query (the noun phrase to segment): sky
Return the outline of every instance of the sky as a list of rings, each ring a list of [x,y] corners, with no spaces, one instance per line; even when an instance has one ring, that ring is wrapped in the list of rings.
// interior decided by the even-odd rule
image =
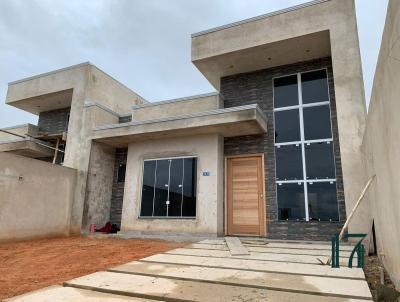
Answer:
[[[215,90],[190,61],[191,42],[190,35],[196,32],[307,2],[299,0],[84,0],[0,0],[0,127],[37,122],[36,116],[5,104],[7,84],[12,81],[76,64],[89,61],[111,75],[149,101],[157,101],[210,92]],[[368,104],[386,15],[387,0],[356,0],[356,9],[367,104]]]

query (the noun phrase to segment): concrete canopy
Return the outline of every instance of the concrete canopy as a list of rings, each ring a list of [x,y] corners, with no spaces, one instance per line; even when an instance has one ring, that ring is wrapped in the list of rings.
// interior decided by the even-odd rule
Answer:
[[[339,11],[336,7],[341,5],[340,1],[330,0],[316,0],[286,9],[199,32],[192,35],[192,61],[196,66],[217,90],[219,90],[219,82],[221,77],[304,61],[331,56],[331,35],[330,31],[339,25],[344,6]]]
[[[259,70],[279,66],[331,56],[329,31],[318,32],[292,38],[269,43],[230,52],[210,57],[200,58],[192,56],[193,62],[196,66],[216,89],[219,89],[220,78],[231,75]]]
[[[0,143],[0,152],[6,152],[27,157],[36,158],[53,157],[55,152],[51,149],[43,146],[44,142],[37,143],[34,139],[26,138],[28,139],[17,139],[12,141],[8,141]]]
[[[247,105],[241,106],[182,115],[145,121],[134,121],[129,123],[100,126],[94,129],[92,138],[96,141],[117,147],[127,146],[129,143],[133,142],[171,137],[188,136],[201,134],[218,133],[225,137],[266,133],[267,129],[267,123],[266,118],[257,105]]]

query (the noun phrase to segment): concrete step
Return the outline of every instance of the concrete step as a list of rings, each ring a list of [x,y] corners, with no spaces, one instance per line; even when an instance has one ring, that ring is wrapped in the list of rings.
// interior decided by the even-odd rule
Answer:
[[[94,291],[75,288],[69,287],[55,286],[51,286],[32,292],[9,299],[3,301],[12,302],[79,302],[97,302],[101,301],[108,302],[149,302],[154,300],[143,299],[139,298],[103,293]]]
[[[253,246],[245,245],[250,252],[270,253],[281,254],[291,254],[321,256],[331,256],[331,250],[320,250],[300,249],[280,248],[276,248],[265,246]],[[186,248],[199,249],[222,250],[227,251],[229,249],[225,246],[220,244],[199,244],[195,243],[186,246]],[[351,251],[340,251],[340,257],[349,258]]]
[[[220,258],[178,255],[168,254],[164,253],[144,258],[140,261],[148,261],[160,263],[183,264],[198,266],[211,267],[230,268],[244,270],[267,272],[273,272],[294,274],[320,276],[327,277],[335,277],[353,279],[364,279],[365,277],[363,270],[359,268],[351,268],[344,267],[333,269],[327,265],[321,265],[298,263],[268,261],[256,260],[247,260],[231,258]]]
[[[350,299],[338,297],[330,297],[289,292],[225,285],[202,282],[198,282],[149,276],[116,273],[112,272],[98,272],[93,274],[78,278],[65,283],[66,286],[88,289],[130,296],[136,296],[153,299],[164,299],[170,301],[206,301],[210,302],[237,301],[275,301],[286,302],[293,301],[300,302],[304,301],[311,302],[318,301],[325,302],[348,301],[366,301],[359,299]]]
[[[234,258],[239,259],[271,261],[283,262],[296,263],[302,263],[320,265],[321,263],[317,258],[326,263],[329,257],[330,256],[321,256],[319,257],[310,255],[290,254],[282,254],[266,253],[250,252],[249,255],[231,255],[230,251],[218,250],[195,249],[179,248],[166,252],[166,254],[183,255],[188,255],[206,257]],[[340,258],[340,265],[347,265],[348,261],[346,258]],[[357,265],[356,259],[353,259],[353,265]]]
[[[325,243],[327,244],[306,242],[302,243],[298,241],[294,242],[278,242],[274,241],[270,242],[267,240],[257,240],[258,243],[254,242],[249,244],[247,240],[242,240],[245,246],[266,246],[276,248],[285,248],[298,249],[321,250],[331,250],[331,244],[328,242]],[[225,245],[224,239],[207,239],[197,242],[200,244],[210,244]],[[352,251],[354,247],[345,243],[340,245],[340,251]]]
[[[293,275],[288,274],[245,271],[234,269],[227,269],[202,267],[186,265],[166,264],[150,263],[134,261],[111,269],[108,271],[130,273],[173,278],[185,280],[200,281],[202,280],[213,283],[246,287],[261,288],[275,290],[287,290],[295,292],[331,296],[340,296],[344,298],[371,298],[371,294],[366,281],[362,280],[353,280],[333,278],[309,276]]]

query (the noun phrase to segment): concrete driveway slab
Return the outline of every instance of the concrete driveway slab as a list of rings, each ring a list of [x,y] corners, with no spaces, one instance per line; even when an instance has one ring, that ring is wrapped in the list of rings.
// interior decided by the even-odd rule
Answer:
[[[359,301],[373,301],[362,269],[342,267],[334,269],[327,265],[322,265],[315,259],[319,256],[325,261],[330,254],[329,244],[319,243],[315,244],[296,242],[268,242],[268,244],[258,244],[263,239],[248,241],[256,244],[245,244],[244,247],[249,250],[248,254],[232,255],[224,239],[212,239],[193,244],[161,254],[154,255],[113,268],[106,272],[99,272],[65,282],[64,287],[52,287],[10,300],[14,302],[35,302],[50,301],[58,302],[81,301],[85,302],[100,301],[120,302],[125,301],[145,302],[150,301],[176,301],[180,302],[201,301],[213,302],[234,301],[274,301],[285,302],[320,301],[324,302]],[[346,246],[341,255],[348,255],[350,246]],[[235,242],[232,248],[236,248]],[[348,259],[343,258],[342,262]]]
[[[46,287],[46,288],[5,300],[5,302],[100,302],[98,301],[107,302],[148,302],[152,300],[124,296],[104,293],[96,291],[86,290],[76,288],[68,287],[56,286]]]
[[[114,272],[127,273],[151,276],[159,276],[184,280],[199,281],[205,281],[218,284],[232,285],[257,288],[287,290],[294,292],[323,295],[327,295],[340,296],[346,298],[370,298],[371,294],[369,290],[368,285],[364,280],[353,280],[333,278],[296,275],[248,271],[233,269],[212,268],[186,265],[149,263],[137,261],[134,261],[108,270]]]
[[[217,250],[190,249],[182,248],[178,248],[165,253],[167,254],[182,255],[186,255],[206,257],[210,257],[225,258],[231,256],[232,258],[253,260],[274,261],[281,262],[300,263],[320,265],[320,260],[319,262],[317,258],[321,259],[324,263],[328,260],[329,256],[318,256],[295,254],[287,254],[267,253],[251,252],[247,254],[231,255],[231,251]],[[347,265],[349,259],[343,258],[339,261],[341,265]],[[356,259],[353,259],[353,265],[357,265]]]
[[[295,301],[300,302],[304,301],[311,302],[318,301],[323,302],[350,301],[355,302],[366,301],[363,299],[352,299],[328,296],[314,295],[305,294],[282,291],[225,285],[203,282],[199,282],[167,278],[109,272],[98,272],[93,274],[72,280],[66,283],[67,286],[75,287],[85,289],[100,290],[108,293],[112,293],[121,295],[142,297],[152,299],[163,299],[171,301],[185,301],[230,302],[238,301],[242,302],[247,301],[277,301],[284,302]]]
[[[349,268],[343,267],[336,269],[332,269],[330,266],[299,263],[280,262],[257,260],[250,260],[230,258],[219,258],[195,256],[164,254],[159,254],[144,258],[141,261],[147,261],[163,263],[185,264],[209,267],[234,268],[236,269],[256,271],[271,272],[280,272],[294,274],[336,277],[348,279],[364,279],[365,277],[363,270],[358,268]]]

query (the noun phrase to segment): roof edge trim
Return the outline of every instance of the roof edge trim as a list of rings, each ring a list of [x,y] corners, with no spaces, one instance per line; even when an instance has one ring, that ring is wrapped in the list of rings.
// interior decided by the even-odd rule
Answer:
[[[254,110],[261,115],[263,119],[268,120],[257,104],[248,104],[250,105],[245,105],[220,109],[213,110],[194,113],[162,118],[142,121],[133,121],[124,123],[104,125],[98,126],[93,129],[95,131],[126,127],[133,126],[163,122],[173,121],[191,118],[203,117],[204,116],[215,115],[246,110]]]
[[[212,96],[216,96],[220,94],[217,92],[210,92],[212,93],[207,93],[195,95],[179,98],[166,100],[154,102],[150,102],[145,104],[134,105],[133,104],[132,109],[137,109],[146,107],[150,107],[160,105],[172,103],[189,100],[200,98],[202,98]]]
[[[92,63],[88,62],[85,62],[81,63],[58,69],[43,73],[28,77],[14,81],[8,83],[8,85],[18,84],[19,83],[46,76],[60,72],[68,70],[85,66],[90,65],[94,66]]]
[[[192,38],[218,31],[233,27],[251,22],[260,20],[266,18],[278,15],[297,10],[322,3],[332,1],[330,0],[316,0],[304,3],[294,6],[290,7],[280,10],[261,15],[254,17],[246,19],[231,23],[225,25],[219,26],[205,30],[191,34]]]

